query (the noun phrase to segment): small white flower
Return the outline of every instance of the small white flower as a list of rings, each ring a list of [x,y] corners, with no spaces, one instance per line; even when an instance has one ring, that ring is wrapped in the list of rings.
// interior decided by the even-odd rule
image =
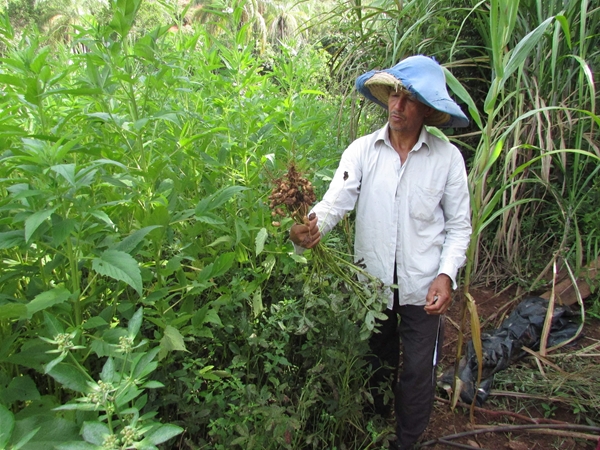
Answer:
[[[233,12],[233,8],[229,7],[227,7],[224,11],[224,13],[228,14],[232,14]]]

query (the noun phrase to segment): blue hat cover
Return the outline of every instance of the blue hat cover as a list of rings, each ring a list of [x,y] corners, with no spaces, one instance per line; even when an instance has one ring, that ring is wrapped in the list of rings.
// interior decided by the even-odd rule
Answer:
[[[406,58],[393,67],[385,70],[372,70],[358,77],[356,81],[356,89],[365,97],[387,110],[390,90],[402,88],[406,89],[421,102],[435,110],[425,121],[425,124],[440,127],[466,127],[469,123],[467,116],[463,113],[460,107],[448,94],[444,72],[441,66],[432,58],[421,55],[417,55]]]

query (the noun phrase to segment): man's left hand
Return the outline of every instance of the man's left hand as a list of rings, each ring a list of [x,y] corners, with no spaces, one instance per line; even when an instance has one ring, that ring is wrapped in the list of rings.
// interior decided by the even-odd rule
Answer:
[[[452,294],[452,280],[447,274],[440,274],[435,278],[430,287],[426,299],[426,304],[424,308],[427,313],[431,315],[440,315],[446,313],[452,302],[451,292]]]

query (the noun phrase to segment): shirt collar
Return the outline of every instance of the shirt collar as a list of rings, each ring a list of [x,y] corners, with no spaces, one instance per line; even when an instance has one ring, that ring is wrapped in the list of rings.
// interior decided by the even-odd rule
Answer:
[[[429,134],[423,125],[419,137],[415,145],[411,151],[417,151],[424,147],[427,151],[428,156],[431,152],[429,142]],[[386,123],[384,127],[383,127],[377,131],[377,136],[376,141],[382,140],[390,147],[392,147],[389,137],[389,123]]]

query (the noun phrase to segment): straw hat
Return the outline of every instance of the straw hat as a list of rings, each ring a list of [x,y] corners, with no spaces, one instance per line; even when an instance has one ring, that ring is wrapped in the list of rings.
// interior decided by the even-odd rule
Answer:
[[[425,119],[425,124],[440,127],[466,127],[469,123],[467,116],[463,113],[460,107],[448,94],[444,72],[441,66],[432,58],[421,55],[417,55],[406,58],[391,68],[379,71],[374,70],[366,73],[356,79],[356,89],[367,98],[387,110],[389,93],[393,90],[405,89],[412,94],[421,102],[434,109],[433,113]]]

